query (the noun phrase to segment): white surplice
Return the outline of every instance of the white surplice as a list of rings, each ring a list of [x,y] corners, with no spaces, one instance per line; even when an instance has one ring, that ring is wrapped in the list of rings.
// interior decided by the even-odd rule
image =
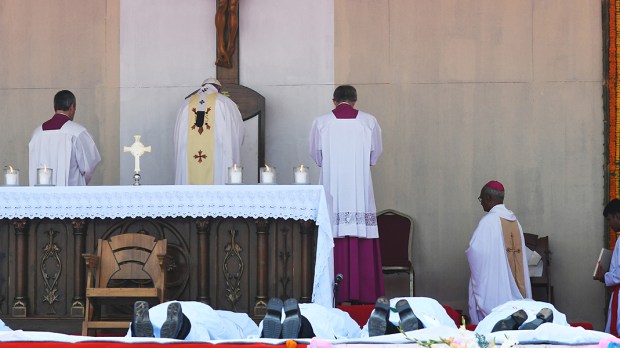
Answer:
[[[99,152],[92,137],[84,127],[73,121],[68,121],[59,129],[43,131],[42,125],[35,129],[29,143],[29,185],[34,186],[37,182],[37,169],[46,167],[53,169],[52,183],[58,186],[82,186],[89,183],[95,170],[101,159]]]
[[[240,151],[244,136],[244,126],[242,116],[236,104],[229,98],[222,94],[218,93],[217,89],[210,84],[205,84],[197,94],[208,94],[217,93],[216,97],[214,131],[215,136],[214,143],[214,184],[225,184],[227,180],[227,169],[235,164],[241,165]],[[180,108],[177,114],[174,136],[175,174],[175,184],[187,184],[188,180],[188,171],[187,146],[189,122],[189,99],[188,97]]]
[[[494,206],[480,221],[470,241],[469,247],[466,251],[471,273],[469,288],[469,313],[472,323],[477,323],[490,313],[492,309],[508,301],[523,299],[512,273],[508,260],[502,230],[500,218],[510,221],[516,221],[516,216],[502,204]],[[531,298],[531,288],[526,253],[522,252],[522,258],[525,282],[526,298]],[[525,245],[522,228],[519,223],[519,229],[521,236],[521,250],[525,251]]]
[[[381,129],[375,117],[359,110],[357,117],[352,119],[339,119],[332,113],[321,116],[313,121],[310,136],[310,155],[316,163],[321,168],[319,181],[333,198],[334,222],[334,237],[341,237],[350,236],[362,238],[378,238],[378,233],[376,219],[376,210],[370,166],[375,165],[382,152]]]
[[[202,342],[211,340],[232,339],[240,339],[258,337],[258,327],[254,321],[245,313],[239,313],[222,310],[215,310],[211,307],[201,302],[189,301],[171,301],[154,306],[149,309],[149,317],[152,324],[155,337],[160,337],[160,333],[161,327],[167,318],[167,311],[169,303],[180,302],[183,314],[187,317],[191,324],[190,332],[184,341],[191,341]],[[131,327],[127,333],[127,337],[131,337]]]

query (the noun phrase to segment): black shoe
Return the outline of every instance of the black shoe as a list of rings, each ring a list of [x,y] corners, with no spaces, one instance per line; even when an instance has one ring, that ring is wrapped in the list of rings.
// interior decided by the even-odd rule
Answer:
[[[544,323],[549,322],[553,322],[553,311],[548,308],[544,308],[540,310],[536,316],[536,319],[524,324],[520,327],[519,326],[519,330],[534,330],[539,326]]]
[[[263,320],[263,329],[261,337],[266,338],[280,338],[282,327],[281,321],[283,304],[281,299],[277,298],[272,298],[268,301],[267,308],[267,312]]]
[[[160,338],[177,338],[183,323],[183,318],[182,307],[179,302],[173,302],[168,305],[167,312],[167,319],[163,324],[160,331]]]
[[[390,309],[389,302],[387,298],[382,296],[377,299],[375,306],[375,308],[370,317],[368,323],[369,336],[371,337],[383,335],[386,333],[387,322],[389,318]]]
[[[134,304],[134,312],[132,320],[132,336],[137,337],[154,337],[153,331],[153,327],[149,315],[149,304],[145,301],[136,301]]]
[[[511,330],[516,330],[524,323],[527,318],[527,314],[524,310],[520,310],[503,319],[497,322],[493,328],[491,332]]]
[[[282,338],[290,339],[291,338],[298,338],[299,333],[301,325],[301,319],[299,306],[297,300],[293,298],[289,298],[284,303],[284,311],[286,316],[282,324]]]
[[[400,299],[396,304],[396,310],[398,311],[400,318],[400,329],[406,332],[420,329],[420,324],[417,318],[413,312],[407,300],[405,299]]]

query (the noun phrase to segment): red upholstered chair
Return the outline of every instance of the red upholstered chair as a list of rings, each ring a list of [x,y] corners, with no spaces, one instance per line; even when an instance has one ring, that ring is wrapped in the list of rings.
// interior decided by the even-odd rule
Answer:
[[[413,221],[411,217],[403,213],[389,209],[381,211],[377,215],[377,220],[380,243],[383,273],[388,274],[404,272],[409,274],[409,278],[410,296],[415,296],[415,275],[412,260],[413,230]]]
[[[364,304],[362,305],[341,305],[337,306],[337,308],[344,311],[348,313],[353,320],[361,327],[365,326],[371,314],[374,309],[375,305],[371,304]]]
[[[462,324],[462,317],[460,313],[451,307],[446,305],[442,305],[446,311],[446,312],[450,318],[454,321],[457,327],[460,327]]]

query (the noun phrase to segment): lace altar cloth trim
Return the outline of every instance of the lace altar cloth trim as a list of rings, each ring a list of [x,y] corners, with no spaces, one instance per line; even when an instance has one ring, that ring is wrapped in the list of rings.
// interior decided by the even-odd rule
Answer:
[[[333,247],[331,214],[328,209],[325,191],[321,185],[145,185],[141,186],[75,186],[55,187],[51,186],[25,187],[0,187],[0,219],[31,218],[80,218],[84,219],[103,218],[149,217],[154,218],[177,217],[212,217],[277,218],[301,220],[313,220],[318,226],[318,235],[313,294],[313,301],[329,307],[333,306],[331,294],[333,265],[332,251]]]

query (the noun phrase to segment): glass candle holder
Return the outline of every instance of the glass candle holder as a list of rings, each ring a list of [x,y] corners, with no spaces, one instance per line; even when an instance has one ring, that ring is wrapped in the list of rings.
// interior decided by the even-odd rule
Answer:
[[[19,184],[19,169],[16,169],[10,166],[6,166],[4,169],[4,184],[7,186],[18,186]]]
[[[53,173],[53,169],[45,167],[46,168],[37,168],[37,185],[44,185],[42,186],[49,185],[53,185],[52,181]]]
[[[242,184],[243,180],[242,175],[243,167],[237,166],[236,163],[233,167],[229,167],[228,170],[228,183],[231,184]]]
[[[276,169],[277,168],[266,165],[265,166],[260,168],[260,183],[263,184],[275,184],[276,182]]]
[[[306,166],[302,164],[299,166],[294,167],[294,183],[297,184],[309,184],[309,175],[307,166]]]

